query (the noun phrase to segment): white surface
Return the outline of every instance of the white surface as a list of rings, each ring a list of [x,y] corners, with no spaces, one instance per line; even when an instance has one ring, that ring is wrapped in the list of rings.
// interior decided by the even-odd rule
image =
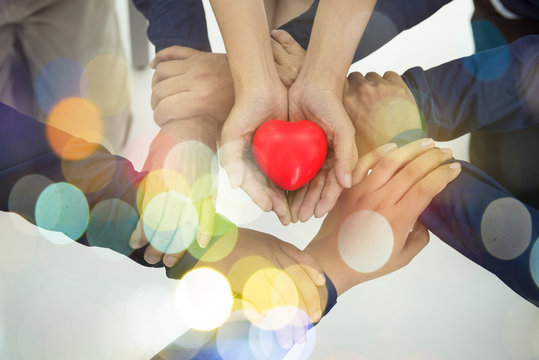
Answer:
[[[2,213],[0,219],[0,359],[146,359],[186,330],[175,312],[174,293],[177,282],[166,278],[162,269],[145,268],[103,249],[90,249],[76,244],[62,245],[52,244],[33,227],[18,217]],[[316,328],[316,345],[310,359],[429,359],[482,360],[539,359],[539,311],[515,294],[496,278],[460,255],[434,237],[425,250],[406,268],[388,276],[356,287],[340,298],[338,304]],[[427,68],[459,56],[470,54],[473,49],[469,20],[472,9],[472,0],[456,0],[422,25],[404,34],[353,68],[363,72],[393,70],[400,72],[416,64]],[[132,108],[136,123],[125,153],[140,167],[156,129],[149,104],[151,71],[132,72]],[[283,228],[274,215],[260,212],[258,217],[248,219],[252,211],[234,208],[236,218],[256,229],[265,231],[302,246],[315,234],[320,221]],[[117,0],[124,41],[127,48],[127,9],[125,0]],[[467,138],[451,142],[457,158],[467,158]],[[215,22],[210,18],[209,25],[214,50],[223,50]],[[225,189],[227,198],[238,207],[252,206]]]

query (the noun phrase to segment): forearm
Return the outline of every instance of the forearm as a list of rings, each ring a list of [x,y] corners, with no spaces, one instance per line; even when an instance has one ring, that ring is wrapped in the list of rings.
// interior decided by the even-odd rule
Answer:
[[[266,19],[264,5],[262,0],[249,1],[239,0],[212,0],[211,4],[219,25],[227,51],[229,64],[234,82],[236,94],[246,89],[256,88],[269,82],[278,82],[279,78],[274,63],[267,21]]]
[[[194,116],[194,117],[178,120],[170,121],[163,125],[162,130],[166,135],[170,136],[170,145],[173,146],[181,142],[193,140],[201,143],[210,148],[215,153],[217,149],[217,143],[219,136],[220,125],[210,116]]]
[[[539,110],[536,100],[539,96],[539,36],[526,36],[508,45],[449,62],[426,71],[416,67],[405,72],[402,77],[414,95],[419,108],[426,121],[428,136],[440,141],[450,140],[475,130],[498,132],[516,130],[539,125]]]
[[[327,87],[328,85],[333,90],[342,92],[346,76],[357,46],[370,17],[376,1],[372,0],[357,1],[353,0],[322,0],[318,7],[306,56],[297,80],[298,82],[307,81],[316,81]]]

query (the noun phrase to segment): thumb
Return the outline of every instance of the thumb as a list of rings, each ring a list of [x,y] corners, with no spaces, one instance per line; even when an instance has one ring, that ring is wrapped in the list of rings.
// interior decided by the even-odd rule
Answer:
[[[245,142],[236,136],[235,129],[226,128],[226,123],[222,133],[222,144],[219,153],[219,159],[220,163],[227,173],[230,181],[230,186],[234,189],[240,187],[244,181],[245,173],[243,158],[243,153],[245,146]]]

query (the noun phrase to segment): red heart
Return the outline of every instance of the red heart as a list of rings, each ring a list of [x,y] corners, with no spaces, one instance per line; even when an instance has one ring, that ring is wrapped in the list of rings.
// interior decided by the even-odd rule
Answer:
[[[311,121],[305,120],[294,122],[289,122],[281,120],[270,120],[261,125],[257,130],[254,136],[252,150],[255,159],[262,172],[274,183],[283,189],[289,191],[297,190],[311,180],[316,174],[324,163],[327,152],[327,142],[324,132],[318,125]]]

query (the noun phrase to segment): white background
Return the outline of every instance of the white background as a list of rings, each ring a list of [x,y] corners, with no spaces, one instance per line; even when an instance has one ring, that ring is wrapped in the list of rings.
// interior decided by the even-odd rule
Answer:
[[[173,303],[173,295],[177,282],[166,278],[162,269],[147,269],[103,249],[90,249],[77,244],[57,245],[51,243],[34,227],[17,217],[2,213],[0,219],[0,359],[147,359],[187,329],[179,322]],[[539,311],[514,293],[494,276],[467,260],[433,236],[429,245],[409,266],[391,275],[358,286],[341,297],[337,305],[316,328],[316,345],[309,359],[345,359],[478,360],[539,359]],[[363,72],[393,70],[399,72],[416,65],[428,68],[474,51],[469,22],[472,12],[472,0],[456,0],[419,26],[402,34],[382,49],[352,68]],[[242,195],[223,186],[220,210],[243,225],[267,232],[303,247],[316,232],[320,221],[283,228],[274,215],[261,213]],[[132,107],[135,123],[128,147],[124,152],[140,168],[151,140],[157,129],[153,122],[149,101],[152,70],[132,71]],[[125,0],[116,0],[124,43],[129,55],[127,5]],[[208,15],[211,40],[215,51],[224,51],[216,22]],[[458,158],[467,159],[467,137],[451,143]]]

